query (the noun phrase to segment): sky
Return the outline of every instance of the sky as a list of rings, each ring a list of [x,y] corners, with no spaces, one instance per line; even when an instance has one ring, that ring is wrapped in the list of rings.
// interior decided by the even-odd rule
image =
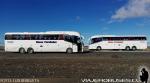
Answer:
[[[35,32],[56,31],[77,31],[81,33],[84,37],[85,39],[84,38],[85,43],[88,43],[88,40],[91,36],[99,34],[100,35],[145,35],[148,37],[148,41],[150,41],[150,0],[0,0],[0,42],[3,43],[4,41],[4,33],[9,32]]]

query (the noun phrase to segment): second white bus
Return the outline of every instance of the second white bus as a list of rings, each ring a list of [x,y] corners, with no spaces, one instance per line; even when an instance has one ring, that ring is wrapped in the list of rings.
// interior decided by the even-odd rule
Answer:
[[[89,48],[91,50],[99,50],[97,51],[104,49],[111,49],[109,50],[114,49],[121,49],[130,50],[145,49],[147,48],[147,40],[146,36],[133,36],[135,35],[129,36],[123,36],[107,35],[94,35],[96,36],[92,36],[90,39],[90,43]]]
[[[13,32],[5,33],[5,51],[8,52],[15,52],[26,53],[26,52],[30,53],[37,52],[65,52],[69,53],[76,52],[83,52],[83,45],[82,38],[80,34],[80,33],[73,31],[49,31],[47,32]]]

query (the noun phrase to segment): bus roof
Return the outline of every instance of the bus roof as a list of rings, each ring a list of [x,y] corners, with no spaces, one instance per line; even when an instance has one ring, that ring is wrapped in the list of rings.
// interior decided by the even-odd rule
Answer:
[[[93,38],[102,37],[147,37],[144,35],[94,35],[96,36],[92,36],[91,39]]]
[[[9,32],[5,33],[5,35],[8,34],[64,34],[73,35],[80,36],[80,33],[75,31],[49,31],[45,32]]]

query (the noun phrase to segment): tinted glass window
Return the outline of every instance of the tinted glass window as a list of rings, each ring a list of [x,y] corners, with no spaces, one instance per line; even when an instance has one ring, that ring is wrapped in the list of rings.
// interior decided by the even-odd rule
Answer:
[[[31,35],[31,40],[58,40],[59,39],[59,35],[50,35],[46,34],[44,35]]]
[[[48,35],[48,37],[47,35],[48,39],[53,40],[58,40],[59,36],[60,35]]]
[[[123,37],[123,40],[130,40],[130,38],[128,37]]]
[[[73,43],[81,43],[80,38],[77,36],[72,36]]]
[[[19,39],[19,35],[6,35],[5,38],[7,40],[18,40]]]
[[[142,37],[142,40],[147,40],[147,38],[146,37]]]
[[[94,38],[91,40],[91,44],[95,43],[103,41],[102,40],[102,38]]]
[[[36,37],[38,36],[34,35],[30,35],[30,39],[32,40],[36,40]]]
[[[81,43],[80,38],[80,37],[72,35],[64,35],[64,40],[69,42],[77,44]]]
[[[42,41],[43,40],[50,40],[50,35],[40,35]]]
[[[69,35],[65,35],[65,40],[69,42],[73,42],[73,40],[71,36]]]
[[[24,40],[30,40],[30,35],[24,35]]]
[[[11,40],[12,39],[12,35],[5,35],[5,40]]]
[[[24,37],[26,36],[22,35],[18,35],[18,40],[24,40]]]
[[[17,38],[17,35],[12,35],[12,40],[17,40],[18,36]]]
[[[64,35],[62,34],[63,35],[59,35],[59,39],[57,40],[64,40]]]
[[[106,41],[108,40],[108,37],[103,37],[103,40]]]

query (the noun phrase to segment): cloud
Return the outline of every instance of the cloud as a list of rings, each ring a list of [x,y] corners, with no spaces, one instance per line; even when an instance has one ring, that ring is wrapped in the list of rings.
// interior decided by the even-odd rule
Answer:
[[[150,17],[150,0],[129,0],[128,3],[117,10],[114,15],[111,16],[111,19],[114,20],[123,20],[131,18],[147,17]]]

